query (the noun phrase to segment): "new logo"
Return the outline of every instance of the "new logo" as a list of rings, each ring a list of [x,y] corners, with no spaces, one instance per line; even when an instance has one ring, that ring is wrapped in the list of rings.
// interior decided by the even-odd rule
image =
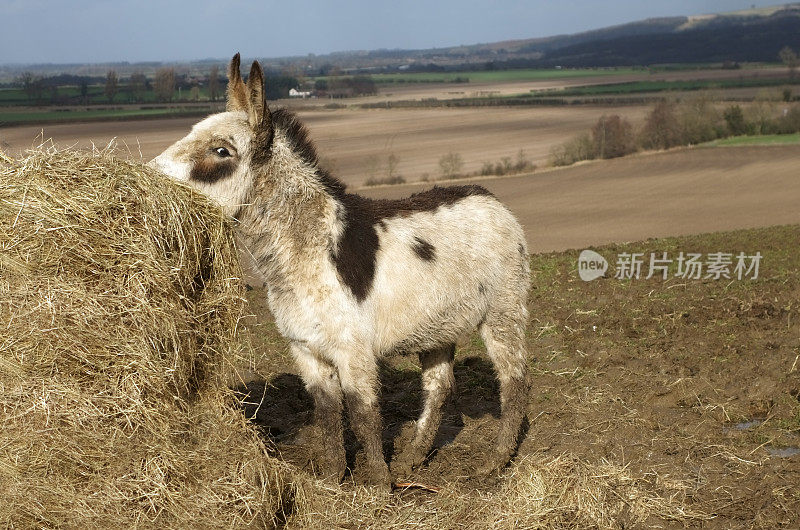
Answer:
[[[608,268],[608,263],[604,257],[596,252],[587,249],[581,252],[578,259],[578,271],[581,279],[588,282],[603,276]]]

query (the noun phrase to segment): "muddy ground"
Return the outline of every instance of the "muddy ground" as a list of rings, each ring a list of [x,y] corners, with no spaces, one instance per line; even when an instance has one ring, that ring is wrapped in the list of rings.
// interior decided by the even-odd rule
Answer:
[[[687,517],[651,517],[644,522],[620,517],[613,526],[669,527],[700,526],[707,528],[798,528],[800,519],[800,358],[800,225],[675,238],[594,248],[613,265],[621,252],[667,252],[671,258],[682,252],[762,254],[758,279],[694,280],[671,278],[621,280],[608,277],[585,283],[577,276],[577,251],[533,255],[528,342],[534,386],[528,401],[528,418],[516,459],[547,461],[557,457],[626,470],[646,492],[678,504]],[[474,479],[474,471],[490,451],[499,413],[498,384],[476,333],[459,343],[455,367],[457,390],[426,465],[409,479],[433,486],[490,493],[502,487],[504,478]],[[301,467],[306,466],[307,449],[294,443],[311,420],[312,403],[292,365],[284,340],[278,335],[265,304],[263,289],[249,290],[254,316],[249,325],[255,348],[261,355],[257,370],[266,380],[250,382],[247,411],[280,456]],[[415,358],[386,358],[381,371],[385,453],[390,460],[394,443],[402,443],[402,430],[421,410],[420,372]],[[346,440],[349,464],[356,462],[358,447],[351,433]],[[426,502],[424,492],[403,499],[405,503]]]

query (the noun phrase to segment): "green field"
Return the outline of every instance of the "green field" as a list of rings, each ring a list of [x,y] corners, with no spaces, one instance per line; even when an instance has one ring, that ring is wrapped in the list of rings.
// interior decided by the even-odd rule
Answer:
[[[0,88],[0,107],[44,105],[110,104],[105,94],[103,85],[92,85],[87,87],[86,102],[82,101],[79,87],[71,85],[59,86],[55,92],[50,89],[43,89],[39,97],[30,97],[20,88]],[[117,104],[130,103],[159,103],[154,91],[148,90],[141,94],[141,101],[135,101],[129,89],[123,84],[112,102]],[[172,101],[191,101],[189,89],[179,90],[175,89]],[[199,87],[199,100],[204,101],[210,98],[206,87]]]
[[[792,134],[757,135],[751,136],[738,136],[715,140],[705,145],[713,146],[730,146],[753,145],[776,145],[800,143],[800,133]]]
[[[747,88],[760,87],[776,87],[800,84],[800,80],[788,78],[759,78],[758,77],[743,79],[696,80],[686,81],[641,81],[618,83],[612,83],[578,87],[562,90],[537,91],[533,96],[537,97],[547,97],[556,95],[560,97],[577,96],[610,95],[619,94],[626,95],[638,93],[671,92],[717,89]]]
[[[203,107],[190,107],[186,108],[172,107],[170,108],[128,108],[122,109],[74,110],[67,110],[23,111],[19,112],[4,110],[0,110],[0,127],[5,126],[20,125],[37,123],[115,120],[166,117],[191,116],[196,115],[201,116],[209,113],[211,109]]]

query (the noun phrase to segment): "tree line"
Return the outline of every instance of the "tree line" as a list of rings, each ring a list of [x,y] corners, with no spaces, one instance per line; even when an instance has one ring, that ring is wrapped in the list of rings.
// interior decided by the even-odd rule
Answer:
[[[135,71],[126,78],[120,77],[115,70],[109,70],[105,77],[97,77],[66,75],[42,77],[26,72],[20,75],[12,86],[23,89],[28,104],[42,105],[55,104],[78,104],[127,102],[131,103],[187,101],[215,101],[222,98],[227,86],[227,77],[220,74],[218,66],[212,66],[206,75],[196,76],[176,72],[174,68],[166,67],[157,69],[150,77],[141,71]],[[350,97],[377,93],[375,82],[368,76],[343,76],[317,80],[313,85],[315,95],[322,97]],[[290,89],[311,84],[300,76],[267,73],[265,81],[266,97],[271,100],[288,98]]]
[[[733,104],[723,108],[704,94],[681,101],[662,100],[655,105],[640,128],[636,129],[625,119],[617,115],[603,115],[587,133],[581,134],[551,151],[551,163],[557,166],[569,165],[582,160],[614,158],[627,155],[642,149],[667,149],[678,146],[693,145],[733,136],[781,134],[791,134],[800,132],[800,106],[792,103],[794,99],[791,88],[785,87],[776,98],[763,90],[751,105],[744,106]],[[784,46],[779,52],[779,57],[788,70],[790,79],[794,79],[799,61],[797,54],[790,46]]]
[[[724,107],[704,94],[678,102],[665,100],[656,103],[640,127],[635,127],[626,119],[617,115],[602,115],[587,133],[581,134],[551,151],[551,163],[557,166],[569,165],[582,160],[615,158],[636,152],[641,149],[648,150],[668,149],[673,147],[693,145],[733,136],[754,135],[789,134],[800,132],[800,105],[793,103],[791,90],[787,88],[776,98],[764,93],[749,105],[730,104]]]
[[[15,82],[16,87],[21,88],[30,104],[88,104],[97,102],[99,96],[109,103],[122,102],[138,103],[151,102],[170,102],[176,100],[176,90],[180,95],[185,90],[186,96],[180,99],[199,100],[202,86],[205,100],[214,101],[221,97],[225,81],[220,79],[218,67],[213,66],[205,77],[196,77],[185,74],[177,74],[173,68],[158,68],[151,78],[140,71],[133,72],[128,78],[121,78],[113,68],[102,78],[86,76],[63,75],[48,77],[41,77],[28,72],[22,73]]]

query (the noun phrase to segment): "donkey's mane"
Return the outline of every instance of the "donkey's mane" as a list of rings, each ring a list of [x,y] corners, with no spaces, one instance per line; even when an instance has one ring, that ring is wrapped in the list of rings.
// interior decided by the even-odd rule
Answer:
[[[407,215],[414,212],[434,210],[440,206],[452,204],[471,195],[492,195],[482,186],[473,184],[442,187],[435,186],[429,190],[415,193],[403,199],[372,199],[352,193],[347,193],[345,184],[321,166],[315,145],[309,136],[308,130],[295,113],[285,108],[280,108],[270,113],[275,130],[281,130],[285,135],[291,149],[307,164],[316,169],[316,177],[330,195],[348,209],[365,210],[375,222],[383,218]]]
[[[271,119],[276,130],[280,130],[284,132],[291,149],[308,165],[315,168],[318,179],[328,193],[338,199],[345,195],[346,185],[332,175],[324,168],[319,165],[319,158],[315,147],[304,124],[300,122],[296,114],[285,108],[279,108],[271,113]]]

